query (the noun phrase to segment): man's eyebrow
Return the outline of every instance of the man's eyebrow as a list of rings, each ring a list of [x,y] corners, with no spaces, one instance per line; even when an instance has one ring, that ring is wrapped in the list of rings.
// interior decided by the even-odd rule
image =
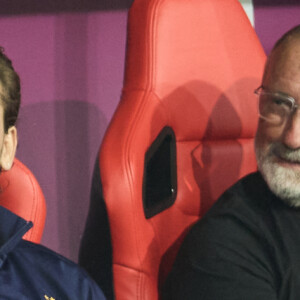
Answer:
[[[295,101],[295,98],[289,94],[285,92],[278,90],[273,90],[266,87],[262,85],[261,87],[267,91],[272,93],[277,94],[281,96],[283,96],[294,99]]]
[[[295,101],[296,101],[296,98],[287,93],[281,91],[277,91],[274,93],[280,94],[278,95],[283,96],[287,98],[292,99]]]

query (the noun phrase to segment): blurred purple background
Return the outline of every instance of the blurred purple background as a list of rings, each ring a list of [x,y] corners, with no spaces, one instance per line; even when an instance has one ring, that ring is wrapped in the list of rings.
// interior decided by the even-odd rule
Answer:
[[[42,243],[76,262],[81,238],[89,205],[89,193],[94,162],[104,133],[120,98],[122,86],[125,52],[127,11],[131,1],[38,1],[6,1],[1,2],[0,23],[0,44],[12,59],[22,81],[22,103],[19,124],[19,143],[17,157],[33,171],[41,185],[47,201],[48,212],[45,231]],[[300,5],[293,1],[265,1],[256,0],[254,4],[255,28],[267,54],[274,43],[284,32],[298,23],[300,18]]]

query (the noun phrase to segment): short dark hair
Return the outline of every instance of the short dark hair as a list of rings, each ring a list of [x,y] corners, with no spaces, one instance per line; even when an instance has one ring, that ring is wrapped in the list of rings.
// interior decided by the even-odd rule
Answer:
[[[20,95],[20,79],[12,64],[11,60],[4,54],[4,49],[0,46],[0,82],[2,90],[2,93],[0,94],[0,98],[2,102],[4,113],[4,129],[6,134],[10,127],[15,126],[19,112],[21,96]]]

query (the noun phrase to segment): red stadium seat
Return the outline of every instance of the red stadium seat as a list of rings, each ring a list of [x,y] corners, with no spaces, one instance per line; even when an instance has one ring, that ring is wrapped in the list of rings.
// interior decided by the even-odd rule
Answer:
[[[253,144],[258,118],[256,98],[252,91],[259,86],[265,60],[265,53],[243,9],[237,0],[135,0],[129,12],[126,63],[124,85],[120,102],[105,136],[99,152],[99,164],[102,192],[108,215],[112,246],[113,287],[116,299],[145,299],[154,300],[159,298],[159,291],[173,262],[182,240],[191,225],[202,216],[223,191],[244,175],[257,169]],[[93,248],[101,231],[100,226],[94,234],[94,241],[88,245]],[[88,258],[93,263],[93,254]],[[96,223],[88,219],[90,225]],[[89,219],[94,217],[90,211]],[[96,257],[97,251],[91,251]]]
[[[44,195],[36,179],[30,170],[23,164],[15,158],[13,166],[9,171],[2,171],[0,175],[0,205],[8,209],[26,220],[33,222],[34,226],[25,234],[24,238],[35,243],[39,243],[43,233],[46,215],[46,207]]]

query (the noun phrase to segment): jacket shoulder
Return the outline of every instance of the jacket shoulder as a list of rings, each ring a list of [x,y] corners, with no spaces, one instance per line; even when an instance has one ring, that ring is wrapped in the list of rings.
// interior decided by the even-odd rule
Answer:
[[[70,260],[55,252],[41,245],[32,243],[28,241],[22,240],[12,252],[7,256],[8,263],[14,268],[21,269],[24,274],[21,275],[34,279],[39,278],[39,281],[34,280],[34,284],[38,284],[44,286],[51,286],[52,291],[54,288],[57,299],[95,299],[104,300],[105,298],[101,290],[95,282],[89,277],[87,273],[76,264]]]

